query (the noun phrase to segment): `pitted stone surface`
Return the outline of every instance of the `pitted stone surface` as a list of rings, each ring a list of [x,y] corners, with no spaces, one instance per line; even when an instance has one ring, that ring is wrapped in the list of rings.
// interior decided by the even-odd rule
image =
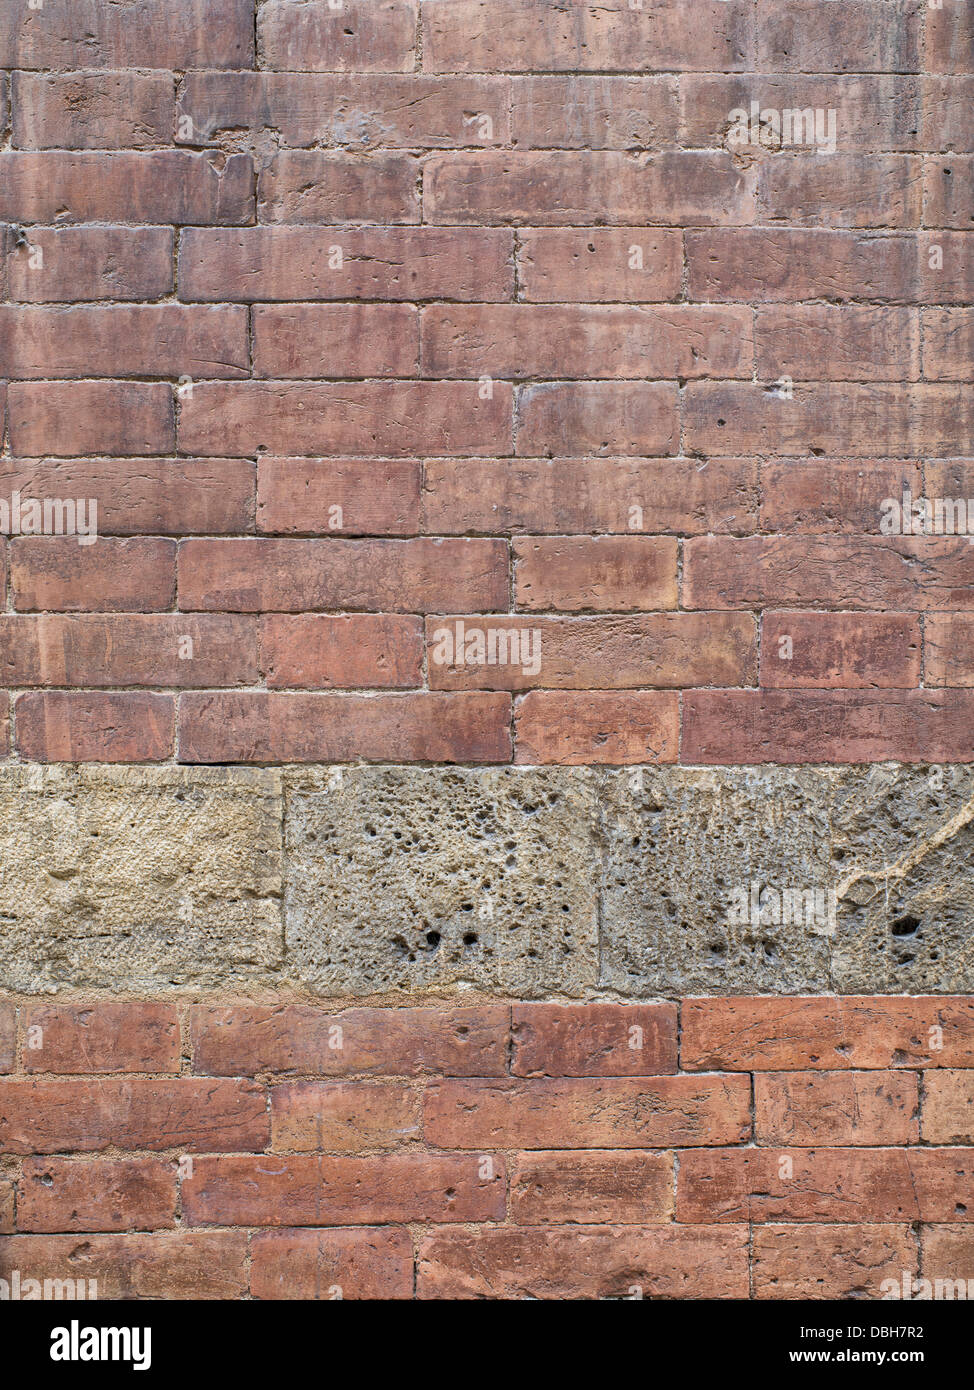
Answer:
[[[601,985],[627,995],[820,991],[829,988],[829,941],[822,924],[782,925],[766,919],[733,922],[734,890],[796,889],[827,890],[831,882],[829,816],[834,777],[831,769],[760,767],[690,769],[671,767],[607,773],[604,796],[604,852]]]
[[[301,982],[321,992],[365,992],[467,985],[527,998],[550,992],[578,995],[594,987],[597,979],[598,775],[586,769],[364,768],[345,769],[339,781],[326,771],[288,774],[286,851],[288,858],[286,904],[288,968]]]
[[[153,767],[35,766],[0,769],[0,979],[6,989],[34,992],[81,986],[135,989],[190,985],[219,985],[273,973],[281,963],[281,775],[267,771]]]

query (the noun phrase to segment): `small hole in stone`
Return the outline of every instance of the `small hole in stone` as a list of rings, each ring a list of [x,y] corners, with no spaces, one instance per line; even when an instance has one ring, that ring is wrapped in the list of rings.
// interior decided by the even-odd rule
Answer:
[[[908,914],[893,921],[891,925],[891,931],[894,936],[907,936],[915,933],[920,924],[920,919],[914,916]]]

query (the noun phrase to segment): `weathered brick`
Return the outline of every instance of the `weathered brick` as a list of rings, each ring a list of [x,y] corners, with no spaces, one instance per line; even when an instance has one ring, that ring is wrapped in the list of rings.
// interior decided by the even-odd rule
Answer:
[[[417,1142],[421,1136],[421,1106],[418,1092],[397,1084],[344,1082],[301,1081],[274,1087],[271,1093],[272,1146],[276,1152],[316,1152],[355,1154],[372,1150],[396,1149]]]
[[[651,615],[562,617],[513,615],[427,618],[430,688],[453,689],[547,689],[592,690],[659,688],[679,688],[701,684],[727,686],[754,683],[757,666],[756,636],[753,617],[740,613],[660,613]],[[490,633],[540,632],[540,669],[532,670],[533,663],[485,665],[456,662],[457,622],[464,623],[463,648],[467,656],[468,628],[483,633],[489,643]]]
[[[864,613],[765,612],[762,619],[760,685],[773,688],[915,688],[920,684],[921,642],[919,618],[908,614]]]
[[[8,1238],[0,1248],[0,1276],[9,1281],[14,1270],[39,1281],[38,1298],[44,1281],[53,1280],[52,1290],[64,1289],[64,1279],[84,1280],[86,1296],[103,1299],[236,1300],[247,1295],[247,1237],[245,1232],[195,1232],[181,1231],[150,1234],[60,1235],[54,1236],[24,1235]]]
[[[166,0],[130,0],[124,7],[106,6],[99,0],[44,0],[43,8],[11,7],[0,21],[0,67],[27,69],[127,68],[184,69],[196,67],[233,68],[249,66],[253,59],[253,0],[181,0],[177,6]]]
[[[968,7],[962,4],[950,3],[938,10],[927,13],[924,34],[924,55],[926,67],[932,72],[970,75],[972,54],[974,54],[974,19]]]
[[[761,465],[761,524],[753,529],[776,533],[875,533],[882,514],[882,501],[887,498],[901,499],[907,490],[917,497],[923,494],[922,465],[918,460],[893,461],[811,458],[804,459],[769,460]]]
[[[427,1142],[446,1148],[489,1150],[501,1148],[547,1149],[553,1146],[584,1149],[662,1147],[683,1144],[711,1145],[746,1140],[751,1133],[749,1081],[741,1076],[699,1078],[676,1076],[600,1078],[474,1081],[440,1081],[427,1087],[425,1099],[425,1135]]]
[[[913,1296],[925,1296],[942,1299],[970,1298],[972,1261],[974,1257],[974,1226],[954,1223],[920,1228],[920,1244],[922,1265],[928,1285],[919,1282],[907,1291]]]
[[[756,185],[757,221],[780,222],[830,227],[916,228],[923,219],[924,195],[922,163],[918,157],[907,155],[865,155],[833,154],[820,159],[808,153],[793,154],[780,153],[760,166]]]
[[[924,163],[923,189],[924,221],[929,226],[971,230],[974,219],[974,192],[971,185],[974,174],[974,159],[969,155],[955,154],[937,159],[927,159]]]
[[[941,613],[928,615],[924,622],[924,684],[934,687],[955,686],[974,687],[974,613]]]
[[[675,144],[678,121],[677,82],[672,76],[641,77],[590,75],[517,77],[512,82],[512,134],[518,149],[549,148],[613,149],[654,148]]]
[[[228,1080],[213,1081],[181,1077],[173,1080],[103,1079],[95,1087],[83,1080],[5,1080],[0,1083],[0,1145],[7,1153],[32,1154],[99,1151],[107,1148],[163,1150],[178,1149],[195,1153],[213,1151],[261,1151],[269,1140],[269,1123],[263,1090],[250,1081]]]
[[[233,540],[190,540],[181,544],[178,565],[179,604],[185,610],[304,612],[316,609],[363,609],[384,612],[432,612],[459,597],[473,610],[495,608],[507,603],[507,546],[500,540],[304,540],[257,538]]]
[[[404,300],[447,299],[479,301],[510,297],[514,286],[512,233],[500,229],[410,228],[333,228],[258,226],[243,228],[186,229],[181,236],[178,280],[180,297],[185,300]]]
[[[680,232],[643,227],[609,228],[598,226],[579,229],[525,229],[519,236],[519,281],[525,301],[545,302],[580,301],[584,303],[620,301],[625,304],[673,300],[681,296],[682,248]]]
[[[202,155],[180,150],[108,153],[88,151],[0,152],[0,219],[29,223],[104,221],[117,223],[238,224],[247,222],[253,215],[252,164],[249,155]]]
[[[900,1283],[903,1270],[914,1276],[917,1266],[916,1240],[908,1226],[901,1225],[771,1225],[754,1227],[753,1237],[752,1273],[754,1298],[780,1300],[881,1298],[883,1281],[890,1277]]]
[[[676,1220],[691,1223],[751,1221],[756,1224],[780,1221],[901,1222],[950,1220],[956,1212],[958,1191],[968,1191],[973,1168],[969,1149],[837,1148],[806,1149],[689,1149],[678,1155]]]
[[[920,68],[921,16],[924,12],[913,0],[855,0],[823,12],[814,0],[758,0],[755,24],[758,70],[811,72],[880,71],[916,72]]]
[[[555,382],[519,387],[517,404],[518,422],[516,452],[519,456],[570,456],[575,453],[648,456],[679,452],[678,392],[675,383],[597,381],[593,382]]]
[[[271,534],[415,535],[419,528],[422,465],[417,459],[343,460],[263,457],[258,461],[257,508],[257,530]]]
[[[11,1071],[14,1067],[16,1047],[16,1014],[13,1005],[0,1004],[0,1073]]]
[[[490,375],[505,378],[604,378],[752,377],[751,311],[736,308],[581,306],[516,304],[485,306],[430,306],[422,314],[422,356],[424,375],[469,378]]]
[[[974,309],[931,309],[922,311],[923,353],[923,374],[928,380],[969,381],[974,374]]]
[[[758,375],[768,383],[784,376],[850,381],[917,380],[920,372],[920,329],[916,312],[906,308],[843,305],[758,306],[755,331]]]
[[[420,166],[415,158],[400,153],[336,154],[314,151],[280,151],[260,171],[257,193],[258,215],[262,223],[336,223],[371,221],[381,223],[416,223],[420,221],[420,204],[416,185]]]
[[[555,538],[527,537],[513,542],[515,601],[518,608],[530,610],[595,611],[656,610],[676,608],[678,600],[678,547],[676,539],[640,536]]]
[[[383,696],[225,692],[213,694],[189,693],[180,699],[179,759],[189,763],[230,762],[350,762],[362,759],[393,762],[508,762],[511,755],[509,697],[477,692],[451,694],[423,693]]]
[[[255,1298],[292,1300],[411,1299],[413,1294],[413,1246],[408,1230],[393,1227],[359,1228],[349,1229],[260,1231],[251,1238],[250,1291]]]
[[[26,1071],[71,1074],[126,1072],[178,1072],[180,1068],[180,1047],[178,1017],[174,1007],[157,1002],[100,1001],[89,1005],[52,1004],[35,1006],[25,1011],[25,1024],[30,1038],[22,1053]]]
[[[16,72],[12,80],[13,145],[27,149],[145,149],[172,144],[175,100],[173,75],[160,72],[146,73],[118,72],[62,75]]]
[[[500,1076],[505,1072],[509,1009],[498,1005],[461,1008],[356,1008],[333,1013],[307,1005],[259,1006],[248,1004],[191,1007],[189,1018],[195,1072],[212,1075],[254,1075],[263,1071],[281,1074],[309,1073],[337,1076],[358,1074],[400,1076],[425,1074],[463,1076]]]
[[[270,0],[260,8],[257,19],[259,52],[265,67],[288,71],[409,71],[413,70],[417,15],[415,0],[384,0],[378,5],[372,0],[346,0],[338,11],[323,0]]]
[[[154,1159],[100,1160],[96,1161],[31,1158],[25,1160],[18,1190],[17,1229],[26,1232],[123,1232],[131,1228],[150,1230],[175,1226],[176,1176],[175,1165]]]
[[[419,374],[419,327],[417,311],[412,306],[360,304],[309,304],[256,307],[253,317],[255,375],[267,377],[304,378],[409,377]]]
[[[931,1144],[974,1144],[974,1070],[945,1070],[933,1072],[924,1079],[922,1105],[922,1131],[924,1142]]]
[[[630,1299],[635,1296],[667,1298],[746,1298],[748,1294],[748,1227],[705,1228],[681,1226],[594,1226],[545,1227],[510,1227],[436,1231],[421,1240],[417,1265],[417,1294],[424,1299],[494,1298],[505,1299]]]
[[[82,761],[109,762],[157,762],[172,757],[174,736],[174,703],[169,696],[129,693],[50,692],[21,694],[15,702],[17,748],[24,759],[46,762]]]
[[[8,253],[6,263],[8,297],[13,301],[28,302],[54,301],[153,300],[169,293],[174,285],[172,252],[174,231],[167,227],[140,226],[137,230],[127,227],[31,227],[28,242]]]
[[[551,1076],[632,1076],[674,1073],[677,1069],[677,1014],[675,1004],[633,1005],[595,1003],[583,1006],[566,1006],[551,1004],[517,1004],[513,1010],[513,1052],[511,1068],[514,1075],[524,1077]]]
[[[75,535],[57,536],[20,536],[10,543],[10,586],[14,606],[21,611],[43,610],[113,612],[137,612],[158,611],[171,608],[175,593],[176,542],[152,538],[98,538],[93,545],[81,544]]]
[[[261,663],[269,688],[316,688],[417,687],[422,685],[423,628],[419,617],[364,614],[341,616],[303,615],[274,615],[264,619],[261,629]]]
[[[199,382],[182,402],[179,425],[180,451],[218,456],[262,453],[321,455],[332,454],[410,456],[430,452],[492,455],[510,450],[512,427],[512,387],[494,382],[489,399],[482,398],[477,382],[377,381],[338,384],[252,381],[231,383]]]
[[[605,1222],[637,1225],[671,1221],[673,1208],[673,1159],[671,1154],[613,1150],[599,1151],[574,1151],[529,1152],[518,1156],[511,1174],[510,1213],[513,1222],[532,1226],[563,1222],[578,1222],[589,1225]]]
[[[950,1067],[974,1066],[974,1001],[961,997],[849,997],[750,998],[744,997],[685,1000],[681,1013],[681,1065],[685,1070],[801,1071],[812,1067],[827,1070]]]
[[[758,466],[755,460],[602,459],[474,460],[430,459],[424,466],[422,505],[423,529],[436,534],[517,532],[570,534],[647,532],[685,534],[747,532],[758,529]]]
[[[478,1221],[503,1219],[506,1203],[506,1177],[503,1158],[492,1158],[492,1176],[482,1177],[479,1156],[423,1154],[386,1154],[378,1157],[240,1156],[207,1157],[194,1160],[192,1176],[181,1183],[184,1218],[192,1225],[295,1226],[345,1225],[419,1221]]]
[[[528,765],[554,763],[563,765],[675,763],[678,759],[680,723],[679,695],[675,692],[640,691],[620,693],[596,691],[582,693],[535,690],[522,697],[515,705],[515,763]]]
[[[754,1076],[755,1140],[760,1145],[806,1146],[827,1145],[904,1145],[919,1142],[919,1103],[917,1074],[910,1072],[854,1071],[832,1072],[810,1072],[758,1073]]]
[[[14,382],[7,387],[11,452],[22,457],[93,455],[144,455],[172,453],[175,448],[173,392],[167,384],[119,381]]]

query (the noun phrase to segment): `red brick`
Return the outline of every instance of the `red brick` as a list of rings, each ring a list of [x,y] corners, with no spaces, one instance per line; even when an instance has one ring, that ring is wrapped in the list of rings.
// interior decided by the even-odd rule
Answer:
[[[261,1006],[245,1003],[229,1006],[192,1006],[189,1017],[195,1072],[213,1075],[253,1075],[264,1071],[281,1074],[312,1073],[319,1075],[409,1075],[500,1076],[505,1072],[509,1009],[500,1005],[465,1008],[359,1008],[333,1013],[309,1005]]]
[[[744,67],[747,55],[749,7],[734,0],[730,3],[703,0],[689,13],[675,0],[658,0],[639,8],[630,7],[627,0],[612,0],[597,7],[569,10],[552,0],[423,0],[424,67],[433,70],[460,71],[602,70],[705,70]]]
[[[880,1299],[884,1282],[891,1278],[900,1283],[904,1269],[912,1276],[917,1268],[916,1238],[906,1225],[769,1225],[754,1228],[752,1261],[753,1297],[761,1299],[794,1300],[819,1299]]]
[[[677,1012],[675,1004],[639,1005],[595,1003],[582,1006],[566,1006],[551,1004],[523,1004],[514,1006],[512,1073],[517,1076],[643,1076],[677,1072]]]
[[[175,102],[173,76],[163,72],[144,73],[120,72],[61,75],[19,72],[12,75],[13,145],[28,149],[144,149],[172,144]]]
[[[0,1072],[9,1072],[13,1070],[15,1060],[16,1044],[16,1014],[13,1005],[0,1004]]]
[[[930,1144],[974,1144],[974,1071],[960,1070],[941,1070],[924,1077],[922,1107],[922,1130],[924,1142]]]
[[[969,1149],[822,1148],[786,1150],[753,1148],[745,1149],[688,1150],[678,1155],[676,1221],[694,1223],[751,1221],[756,1224],[780,1221],[839,1222],[902,1222],[950,1220],[956,1211],[958,1192],[969,1191],[973,1172]]]
[[[355,382],[340,384],[250,381],[233,383],[202,382],[182,402],[179,431],[180,451],[218,456],[264,452],[315,455],[330,454],[412,456],[425,452],[489,455],[510,450],[512,425],[512,390],[506,383],[493,383],[491,397],[482,400],[477,382]]]
[[[261,169],[257,193],[258,214],[262,223],[334,223],[372,221],[380,223],[416,223],[420,221],[420,204],[416,185],[420,166],[413,157],[403,154],[344,155],[313,151],[281,151]]]
[[[501,540],[304,540],[259,538],[235,540],[190,540],[180,545],[179,566],[179,605],[186,610],[257,611],[272,610],[298,612],[316,609],[360,609],[415,612],[431,611],[459,597],[472,609],[497,607],[507,602],[507,546]]]
[[[250,1289],[254,1298],[295,1300],[411,1299],[413,1295],[413,1248],[409,1231],[391,1227],[320,1230],[260,1231],[253,1236],[250,1244],[251,1262]]]
[[[416,228],[329,228],[269,226],[240,228],[187,229],[181,234],[178,279],[180,297],[185,300],[421,300],[426,299],[489,300],[510,297],[514,287],[512,233],[498,229]],[[340,268],[332,250],[337,247],[343,252]]]
[[[176,542],[151,538],[97,538],[94,544],[80,544],[77,535],[56,536],[20,536],[10,543],[10,586],[14,606],[21,611],[44,610],[112,612],[155,611],[171,608],[175,594]]]
[[[435,223],[500,223],[573,226],[599,221],[627,225],[638,223],[650,206],[660,222],[677,227],[689,223],[726,226],[748,224],[758,212],[749,179],[726,153],[677,151],[633,156],[621,151],[585,151],[531,152],[487,151],[434,154],[423,166],[423,205],[426,218]]]
[[[237,1300],[247,1295],[247,1237],[245,1232],[197,1233],[184,1231],[149,1234],[64,1235],[56,1236],[22,1235],[5,1240],[0,1249],[0,1276],[9,1281],[14,1270],[39,1281],[85,1280],[88,1296],[104,1299]]]
[[[364,304],[301,304],[281,306],[258,306],[253,313],[254,370],[256,376],[295,378],[407,377],[418,375],[419,353],[419,324],[417,311],[413,306]]]
[[[425,376],[474,378],[487,374],[507,379],[525,377],[582,378],[751,377],[753,369],[751,311],[739,308],[582,306],[515,304],[486,306],[436,305],[424,309],[422,317],[423,368]]]
[[[596,227],[577,229],[525,229],[519,236],[519,281],[525,301],[621,302],[625,304],[673,300],[681,297],[682,245],[680,232],[643,227],[616,228]]]
[[[661,613],[652,615],[569,617],[502,615],[491,617],[432,617],[427,619],[430,688],[455,689],[526,689],[539,686],[548,689],[586,690],[668,688],[713,684],[724,686],[752,683],[756,679],[757,657],[754,618],[743,613]],[[471,627],[483,633],[525,631],[540,633],[540,670],[533,671],[522,664],[459,664],[455,662],[457,623],[464,623],[464,652]]]
[[[371,1150],[395,1149],[417,1142],[421,1135],[421,1109],[419,1093],[401,1085],[380,1083],[300,1081],[274,1087],[271,1092],[272,1128],[272,1147],[278,1152],[362,1153]]]
[[[101,1001],[87,1005],[52,1004],[36,1006],[25,1010],[25,1025],[30,1040],[22,1053],[26,1071],[68,1074],[85,1074],[119,1072],[180,1072],[180,1045],[178,1019],[175,1008],[166,1004],[150,1002]]]
[[[969,1300],[972,1288],[970,1271],[974,1264],[974,1226],[959,1224],[946,1224],[921,1228],[920,1237],[921,1256],[924,1276],[932,1284],[927,1297],[953,1299],[966,1296]],[[914,1297],[927,1291],[922,1283],[911,1290]]]
[[[415,535],[419,529],[420,493],[422,465],[417,459],[371,460],[287,459],[261,457],[258,464],[257,529],[272,534]]]
[[[861,1071],[760,1073],[754,1075],[755,1139],[759,1145],[809,1146],[824,1145],[904,1145],[919,1142],[919,1103],[917,1074],[906,1072]]]
[[[70,456],[81,454],[132,455],[165,454],[175,450],[173,395],[168,384],[118,381],[12,382],[8,388],[10,446],[12,453],[23,457]]]
[[[953,153],[946,157],[925,160],[923,184],[924,200],[924,221],[929,226],[971,230],[974,219],[974,193],[971,188],[971,181],[974,176],[974,161],[971,157]]]
[[[272,129],[288,147],[395,148],[450,148],[509,142],[510,81],[506,78],[383,74],[376,75],[252,71],[186,73],[178,113],[192,118],[194,138],[209,141],[239,134],[243,128],[258,136]],[[493,130],[491,138],[484,139],[482,117],[489,117]]]
[[[674,1176],[671,1154],[608,1150],[604,1151],[556,1151],[519,1154],[511,1174],[510,1216],[515,1223],[534,1225],[562,1222],[577,1222],[589,1225],[604,1222],[637,1225],[672,1221]]]
[[[9,253],[6,259],[7,289],[10,300],[25,302],[45,301],[152,300],[167,294],[173,289],[173,230],[167,227],[65,227],[31,227],[27,243]]]
[[[183,69],[196,67],[235,68],[249,65],[253,59],[253,0],[182,0],[175,6],[168,0],[130,0],[123,9],[105,5],[99,0],[45,0],[42,8],[31,10],[27,6],[10,8],[0,21],[0,67],[27,69],[127,68]]]
[[[916,228],[923,219],[923,178],[920,158],[909,155],[857,155],[836,153],[820,159],[809,153],[791,154],[781,153],[761,164],[757,178],[757,221],[797,223],[825,227]]]
[[[925,41],[924,52],[925,64],[931,72],[970,74],[971,64],[971,55],[974,50],[974,19],[968,7],[960,4],[949,3],[939,10],[931,10],[927,13],[924,33]]]
[[[678,601],[678,545],[676,539],[640,536],[555,538],[527,537],[513,542],[516,606],[531,611],[557,610],[594,612],[674,609]]]
[[[946,1067],[974,1067],[974,1000],[951,996],[897,997],[848,996],[834,997],[688,999],[681,1010],[681,1065],[685,1070],[776,1071],[818,1068],[826,1070]]]
[[[362,759],[387,762],[507,763],[511,756],[509,697],[474,692],[445,695],[427,692],[386,696],[226,692],[219,694],[186,694],[180,700],[179,760],[191,763],[254,762],[352,762]]]
[[[516,453],[521,456],[547,456],[586,453],[594,455],[663,455],[679,452],[678,393],[674,383],[600,382],[555,382],[519,387]]]
[[[952,686],[969,687],[974,686],[974,613],[929,614],[924,623],[924,685],[936,687]]]
[[[690,299],[702,300],[786,301],[825,298],[835,301],[862,299],[913,304],[933,301],[941,304],[969,302],[974,290],[974,271],[967,244],[960,233],[928,232],[907,236],[872,236],[850,231],[775,227],[686,232]],[[942,268],[931,266],[931,251],[940,246],[943,260]]]
[[[0,1233],[5,1235],[13,1232],[15,1228],[15,1184],[11,1181],[0,1181]]]
[[[16,736],[18,750],[24,759],[47,762],[74,761],[129,762],[164,761],[172,756],[174,736],[174,705],[170,696],[129,693],[54,692],[21,694],[15,701]]]
[[[815,0],[758,0],[756,20],[758,70],[813,72],[917,71],[920,66],[921,27],[923,10],[914,0],[854,0],[823,13]]]
[[[674,77],[580,76],[515,77],[512,83],[512,119],[514,140],[519,148],[559,148],[608,149],[657,148],[675,143],[678,120],[677,82]]]
[[[414,1221],[478,1221],[503,1219],[506,1205],[506,1178],[503,1158],[492,1158],[490,1177],[481,1176],[481,1156],[418,1154],[387,1154],[376,1157],[258,1156],[205,1157],[194,1161],[192,1176],[181,1183],[184,1219],[191,1225],[304,1226],[400,1223]]]
[[[317,688],[416,687],[422,685],[423,630],[420,619],[405,616],[363,614],[339,617],[321,615],[271,616],[263,621],[261,633],[261,664],[270,688]]]
[[[795,384],[791,400],[765,386],[743,383],[692,382],[687,386],[684,417],[686,446],[692,452],[736,455],[749,450],[772,455],[806,454],[814,452],[871,458],[879,438],[889,454],[903,456],[974,454],[974,401],[959,400],[955,388],[929,384]],[[240,389],[232,387],[213,387],[216,391]]]
[[[777,688],[914,688],[920,685],[921,641],[919,618],[908,614],[775,612],[763,614],[761,636],[761,686]],[[787,637],[791,645],[781,645]]]
[[[748,1231],[745,1225],[712,1229],[678,1226],[596,1226],[545,1227],[509,1227],[493,1229],[435,1231],[421,1240],[417,1270],[417,1295],[423,1299],[493,1298],[518,1299],[746,1298],[748,1294]]]
[[[32,1154],[99,1151],[111,1147],[129,1149],[204,1151],[260,1151],[270,1139],[264,1091],[250,1081],[230,1080],[215,1081],[180,1077],[172,1080],[106,1079],[95,1085],[83,1080],[5,1080],[0,1083],[0,1144],[7,1153]]]
[[[968,382],[974,374],[974,309],[929,309],[922,312],[923,350],[923,374],[927,379]]]
[[[757,528],[758,466],[755,460],[603,459],[501,460],[427,460],[424,470],[422,509],[424,530],[438,534],[518,531],[565,534],[590,532],[631,533],[635,530],[684,535],[712,532],[747,532]]]
[[[747,1140],[751,1130],[749,1081],[742,1076],[667,1076],[650,1078],[598,1078],[436,1082],[427,1088],[425,1100],[425,1136],[428,1143],[442,1147],[491,1150],[502,1148],[548,1149],[553,1146],[582,1149],[663,1147],[682,1144],[717,1144]]]
[[[417,14],[415,0],[386,0],[379,6],[371,0],[345,0],[339,11],[321,0],[270,0],[260,8],[257,21],[259,50],[264,66],[271,69],[315,71],[409,71],[413,70]]]
[[[878,534],[881,499],[877,499],[876,536],[757,536],[749,538],[693,538],[684,545],[683,603],[689,608],[754,607],[809,604],[853,610],[890,609],[921,611],[959,607],[974,602],[974,551],[963,538],[885,536]]]
[[[515,705],[515,764],[557,763],[562,765],[675,763],[678,759],[680,723],[679,696],[674,692],[627,692],[622,694],[600,691],[582,693],[533,690]]]
[[[907,308],[843,305],[762,306],[756,309],[757,373],[768,383],[785,376],[848,381],[917,380],[920,367],[920,334],[917,313]]]
[[[0,218],[14,222],[97,221],[125,223],[238,224],[247,222],[253,215],[252,166],[249,155],[201,155],[180,150],[108,153],[87,151],[0,152]]]
[[[761,525],[754,528],[770,532],[811,533],[843,532],[857,534],[876,532],[881,500],[890,497],[901,499],[906,490],[918,497],[924,493],[920,461],[861,461],[857,459],[810,458],[767,461],[761,465]]]
[[[681,759],[685,764],[812,763],[849,763],[895,761],[914,763],[974,762],[974,698],[965,691],[785,691],[702,690],[684,692]]]
[[[148,1230],[175,1226],[176,1182],[174,1165],[154,1159],[102,1160],[97,1161],[26,1158],[18,1190],[17,1211],[18,1230],[26,1232],[105,1231]]]
[[[69,307],[64,308],[0,306],[0,373],[22,379],[43,378],[151,376],[237,377],[249,374],[247,310],[242,306],[185,306],[170,304],[154,306]]]

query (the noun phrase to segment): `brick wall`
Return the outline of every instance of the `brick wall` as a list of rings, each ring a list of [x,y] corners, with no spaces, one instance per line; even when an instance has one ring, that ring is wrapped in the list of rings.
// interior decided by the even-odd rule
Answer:
[[[974,1038],[970,771],[974,758],[974,9],[964,0],[7,0],[0,16],[0,765],[12,878],[0,917],[0,1275],[96,1277],[104,1297],[496,1297],[875,1297],[883,1278],[974,1276],[970,1213]],[[773,883],[775,865],[815,890],[841,882],[839,939],[824,943],[798,925],[725,932],[727,874]],[[347,795],[350,845],[327,822],[328,771],[274,786],[147,764],[365,764],[394,769]],[[707,768],[660,784],[494,783],[489,764]],[[471,779],[428,783],[442,818],[425,821],[414,781],[395,818],[396,765],[452,763]],[[638,875],[659,848],[664,806],[672,894]],[[488,929],[469,926],[500,880],[511,885]],[[873,998],[825,995],[828,987],[890,990]],[[781,763],[771,781],[729,767]]]

